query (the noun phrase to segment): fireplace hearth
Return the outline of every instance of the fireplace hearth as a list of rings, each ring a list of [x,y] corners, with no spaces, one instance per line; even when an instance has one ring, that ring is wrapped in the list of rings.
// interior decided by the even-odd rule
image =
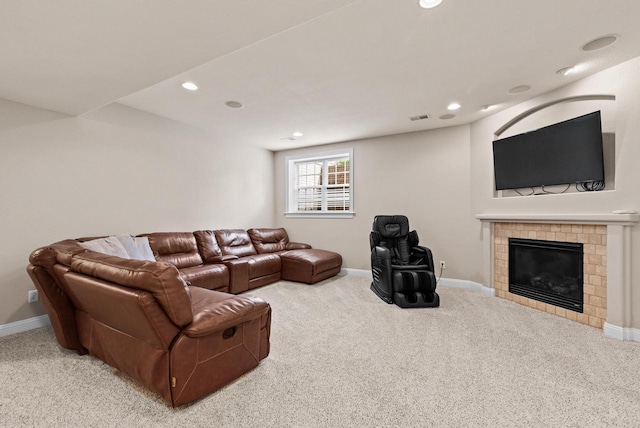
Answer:
[[[529,239],[509,238],[509,292],[515,294],[577,312],[583,314],[583,243],[563,242]]]

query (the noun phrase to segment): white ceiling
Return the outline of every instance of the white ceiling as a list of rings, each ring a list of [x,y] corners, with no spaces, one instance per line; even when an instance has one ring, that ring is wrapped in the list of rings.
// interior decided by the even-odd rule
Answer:
[[[417,7],[418,0],[134,0],[0,0],[0,98],[78,116],[115,102],[201,128],[225,133],[233,144],[247,144],[277,150],[435,128],[470,122],[490,113],[479,111],[484,104],[497,104],[496,111],[640,55],[640,2],[635,0],[490,0],[445,0],[438,8],[426,10]],[[609,33],[621,36],[613,46],[599,51],[585,52],[579,49],[585,42]],[[438,119],[453,100],[463,105],[453,120]],[[580,72],[563,78],[555,70],[577,64],[583,66]],[[520,95],[507,95],[508,89],[525,83],[533,88]],[[195,92],[184,91],[179,84],[189,79],[201,87]],[[231,99],[244,103],[244,109],[230,109],[223,104]],[[295,130],[305,134],[294,141],[286,140]],[[408,117],[429,114],[429,119],[413,122]]]

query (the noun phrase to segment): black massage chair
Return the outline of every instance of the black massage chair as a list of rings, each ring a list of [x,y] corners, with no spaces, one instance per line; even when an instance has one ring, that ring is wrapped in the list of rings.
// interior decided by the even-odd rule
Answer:
[[[374,218],[372,230],[370,234],[371,260],[373,281],[370,289],[385,302],[392,303],[404,308],[429,307],[439,307],[439,295],[435,292],[436,286],[436,281],[432,254],[430,249],[418,245],[419,239],[416,230],[409,232],[409,223],[406,216],[398,215],[391,216],[378,216]]]

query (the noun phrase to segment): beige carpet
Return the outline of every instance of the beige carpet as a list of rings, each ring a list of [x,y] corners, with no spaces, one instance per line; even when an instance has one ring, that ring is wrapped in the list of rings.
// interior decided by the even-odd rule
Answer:
[[[460,289],[439,287],[442,305],[439,309],[403,309],[382,303],[368,288],[369,282],[363,277],[349,276],[334,278],[312,286],[283,281],[251,292],[268,300],[273,308],[271,354],[256,369],[219,391],[179,409],[168,408],[158,398],[98,360],[58,348],[50,327],[0,338],[0,426],[21,426],[108,427],[411,427],[447,426],[640,427],[640,344],[607,339],[599,330],[503,300]]]

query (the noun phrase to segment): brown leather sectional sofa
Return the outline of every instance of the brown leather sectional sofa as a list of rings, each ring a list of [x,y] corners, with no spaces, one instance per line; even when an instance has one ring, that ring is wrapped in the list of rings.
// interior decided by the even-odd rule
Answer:
[[[271,308],[263,299],[237,294],[282,279],[312,284],[335,275],[341,270],[342,257],[334,252],[312,249],[309,245],[289,242],[285,229],[222,230],[170,233],[163,232],[146,234],[156,261],[132,260],[87,250],[79,244],[94,238],[61,241],[33,251],[27,270],[37,288],[60,345],[81,355],[88,353],[122,371],[157,393],[172,406],[184,404],[220,388],[258,365],[259,361],[268,355],[271,318]]]

